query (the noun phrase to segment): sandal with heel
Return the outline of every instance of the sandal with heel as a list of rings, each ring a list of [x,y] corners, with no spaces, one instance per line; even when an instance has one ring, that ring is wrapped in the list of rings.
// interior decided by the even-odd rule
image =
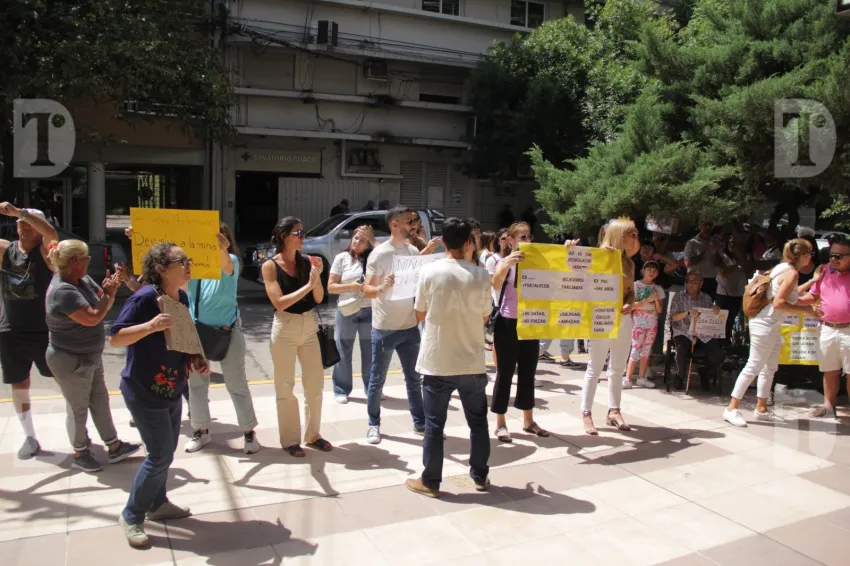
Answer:
[[[619,409],[611,409],[608,413],[606,419],[606,424],[615,428],[621,431],[630,431],[633,429],[627,424],[626,424]],[[615,416],[619,416],[621,420],[617,420]],[[614,412],[615,418],[610,417]]]
[[[586,434],[594,436],[598,436],[598,431],[594,425],[591,416],[591,412],[587,411],[583,413],[584,430]],[[589,420],[589,425],[587,424]]]

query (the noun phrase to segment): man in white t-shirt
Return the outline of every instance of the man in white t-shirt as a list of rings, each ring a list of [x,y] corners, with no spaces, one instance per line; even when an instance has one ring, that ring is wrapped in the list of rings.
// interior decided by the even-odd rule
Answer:
[[[418,218],[416,211],[411,208],[398,205],[388,211],[386,218],[391,231],[390,239],[374,248],[367,261],[364,292],[369,295],[376,294],[373,304],[372,321],[372,361],[367,398],[367,407],[369,422],[366,439],[371,444],[378,444],[381,440],[380,431],[381,395],[393,353],[397,353],[405,376],[409,408],[414,424],[414,432],[424,435],[425,431],[421,383],[415,368],[421,340],[412,299],[392,300],[390,292],[395,282],[393,271],[393,257],[419,255],[417,248],[408,242],[408,237]]]
[[[451,218],[444,222],[442,236],[448,256],[423,268],[417,286],[415,301],[416,316],[425,326],[416,368],[424,377],[424,404],[426,427],[423,449],[424,470],[420,479],[408,479],[405,484],[411,491],[432,497],[438,497],[443,465],[443,434],[452,393],[457,389],[470,430],[470,475],[477,491],[487,491],[488,484],[490,444],[488,430],[486,389],[487,383],[484,354],[485,335],[484,324],[491,311],[490,277],[486,270],[476,266],[464,259],[476,246],[471,223],[465,219]]]

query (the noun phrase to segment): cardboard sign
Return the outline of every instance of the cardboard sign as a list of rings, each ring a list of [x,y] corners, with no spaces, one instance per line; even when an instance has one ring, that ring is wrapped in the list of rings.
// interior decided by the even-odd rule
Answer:
[[[221,279],[221,259],[217,236],[219,232],[219,211],[139,208],[131,208],[132,242],[133,265],[137,271],[141,270],[144,254],[157,243],[170,241],[181,247],[193,262],[191,270],[193,279]]]
[[[415,297],[416,288],[419,278],[419,273],[424,266],[444,258],[444,253],[414,256],[394,256],[392,272],[395,277],[395,282],[391,290],[390,300],[396,300],[411,299]]]
[[[567,254],[563,246],[555,245],[522,243],[520,249],[526,257],[518,266],[518,300],[519,316],[517,330],[519,339],[616,338],[619,332],[622,302],[622,264],[620,252],[586,247],[572,247]]]
[[[157,299],[162,313],[170,315],[174,322],[174,326],[164,331],[167,349],[190,354],[205,355],[195,324],[187,307],[180,302],[162,294]]]
[[[720,310],[716,315],[712,309],[696,308],[699,314],[698,318],[691,320],[689,334],[698,338],[706,342],[712,339],[721,339],[726,338],[726,325],[729,313],[728,310]]]

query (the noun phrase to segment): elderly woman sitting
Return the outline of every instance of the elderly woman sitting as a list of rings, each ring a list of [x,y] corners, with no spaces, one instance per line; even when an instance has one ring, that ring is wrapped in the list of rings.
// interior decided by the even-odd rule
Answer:
[[[72,239],[49,245],[49,257],[56,272],[46,294],[46,321],[49,332],[49,344],[46,354],[46,361],[67,402],[67,431],[76,455],[71,467],[88,472],[100,471],[102,467],[89,451],[90,441],[86,425],[89,411],[103,443],[108,447],[108,463],[117,463],[137,452],[141,445],[119,441],[112,418],[102,359],[105,341],[105,333],[102,321],[114,303],[116,290],[120,285],[118,278],[108,273],[100,287],[87,273],[90,258],[87,245],[81,241]]]

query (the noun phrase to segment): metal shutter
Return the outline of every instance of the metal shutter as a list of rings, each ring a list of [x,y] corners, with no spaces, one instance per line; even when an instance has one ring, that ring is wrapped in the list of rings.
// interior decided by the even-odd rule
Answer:
[[[400,184],[400,197],[399,204],[413,207],[420,208],[426,205],[425,191],[423,189],[424,164],[422,162],[406,161],[400,162],[400,171],[403,178]]]

